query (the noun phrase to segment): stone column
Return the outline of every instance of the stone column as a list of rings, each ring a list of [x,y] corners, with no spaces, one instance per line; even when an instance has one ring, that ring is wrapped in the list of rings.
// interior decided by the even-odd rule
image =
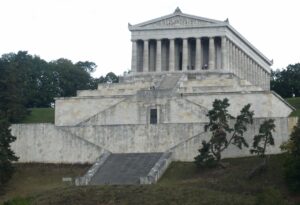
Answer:
[[[156,41],[156,72],[161,72],[161,41],[160,39]]]
[[[222,60],[221,65],[221,69],[227,70],[228,69],[227,66],[228,55],[227,54],[228,51],[227,46],[227,40],[225,36],[222,36],[221,43],[221,56],[222,56],[221,60],[222,58],[221,62]]]
[[[232,62],[231,64],[232,60],[232,45],[230,41],[227,41],[228,49],[228,59],[227,64],[228,62],[228,68],[227,66],[228,71],[232,71]]]
[[[209,40],[209,63],[208,68],[211,69],[215,69],[215,50],[214,37],[210,37]]]
[[[257,70],[257,74],[258,76],[257,81],[257,85],[260,87],[262,87],[261,71],[255,62],[255,66]]]
[[[267,74],[266,78],[267,77],[266,82],[267,86],[266,84],[266,89],[269,90],[270,90],[270,73],[267,73]]]
[[[202,49],[201,38],[196,38],[196,47],[195,62],[195,70],[201,70],[202,65],[202,61],[200,60],[202,60],[201,56],[202,58],[202,51],[201,53]]]
[[[246,79],[246,74],[245,59],[245,55],[243,51],[241,51],[241,67],[240,65],[241,69],[241,77],[244,79]]]
[[[253,83],[252,81],[253,77],[252,79],[253,73],[253,71],[251,69],[251,63],[250,65],[251,60],[250,57],[247,57],[247,69],[248,73],[247,71],[248,75],[248,80],[252,85]]]
[[[148,40],[144,40],[144,50],[143,55],[144,53],[143,58],[143,72],[149,72],[149,42]]]
[[[137,42],[134,40],[132,40],[132,54],[131,67],[131,71],[132,73],[136,73],[137,71]]]
[[[255,62],[253,60],[252,64],[255,76],[254,74],[254,82],[257,87],[259,84],[259,71],[257,67],[256,66]]]
[[[182,70],[185,71],[189,68],[187,68],[188,66],[188,39],[183,39],[183,44],[182,59]]]
[[[237,74],[236,73],[237,61],[237,49],[235,45],[233,45],[233,63],[232,61],[233,69],[233,73]]]
[[[169,42],[169,71],[175,71],[175,41],[174,39],[170,39]]]
[[[241,67],[242,63],[241,58],[242,60],[242,52],[239,48],[238,51],[238,75],[241,79],[242,77],[242,68]]]

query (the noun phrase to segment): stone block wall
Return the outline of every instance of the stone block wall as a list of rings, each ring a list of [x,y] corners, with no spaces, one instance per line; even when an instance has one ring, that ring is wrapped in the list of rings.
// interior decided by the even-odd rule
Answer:
[[[209,140],[210,134],[204,132],[204,124],[198,123],[190,123],[186,124],[180,123],[172,124],[144,125],[124,125],[92,126],[58,127],[51,124],[15,124],[11,126],[12,134],[18,138],[12,145],[12,148],[20,158],[19,162],[69,163],[78,163],[93,162],[103,153],[111,152],[114,153],[155,152],[173,152],[173,160],[188,161],[193,161],[201,145],[202,140]],[[289,132],[289,125],[288,118],[275,118],[276,130],[274,134],[275,146],[268,147],[268,153],[273,154],[280,153],[280,146],[283,142],[288,140]],[[258,133],[259,125],[263,122],[264,118],[256,118],[245,134],[245,138],[251,147],[253,136]],[[239,149],[232,146],[222,154],[224,158],[235,157],[250,156],[249,149]]]

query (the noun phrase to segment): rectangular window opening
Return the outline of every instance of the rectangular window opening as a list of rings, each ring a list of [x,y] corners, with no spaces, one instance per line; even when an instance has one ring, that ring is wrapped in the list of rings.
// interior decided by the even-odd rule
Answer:
[[[150,109],[150,124],[157,124],[157,109]]]

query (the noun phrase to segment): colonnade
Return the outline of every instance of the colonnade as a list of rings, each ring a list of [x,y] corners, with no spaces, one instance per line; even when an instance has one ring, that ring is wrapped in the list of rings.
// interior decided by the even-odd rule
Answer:
[[[257,85],[265,89],[269,89],[270,85],[270,74],[252,58],[248,55],[238,46],[224,36],[217,36],[215,37],[187,38],[165,39],[135,40],[132,41],[132,72],[156,72],[169,71],[208,70],[212,70],[216,69],[229,71],[235,74],[239,77],[248,81],[253,85]]]

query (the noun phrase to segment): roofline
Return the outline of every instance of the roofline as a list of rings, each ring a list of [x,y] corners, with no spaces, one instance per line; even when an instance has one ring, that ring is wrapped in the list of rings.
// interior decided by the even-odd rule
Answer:
[[[235,34],[247,45],[260,56],[264,59],[269,66],[272,66],[273,64],[273,62],[269,59],[261,52],[252,44],[241,34],[232,26],[228,23],[226,26]]]
[[[197,16],[183,13],[173,13],[171,14],[170,14],[163,16],[150,20],[140,23],[133,25],[132,26],[129,22],[130,27],[134,29],[136,27],[138,27],[153,23],[161,20],[166,19],[177,16],[181,16],[185,17],[192,18],[208,22],[215,23],[225,23],[222,21],[217,20],[201,17]]]

